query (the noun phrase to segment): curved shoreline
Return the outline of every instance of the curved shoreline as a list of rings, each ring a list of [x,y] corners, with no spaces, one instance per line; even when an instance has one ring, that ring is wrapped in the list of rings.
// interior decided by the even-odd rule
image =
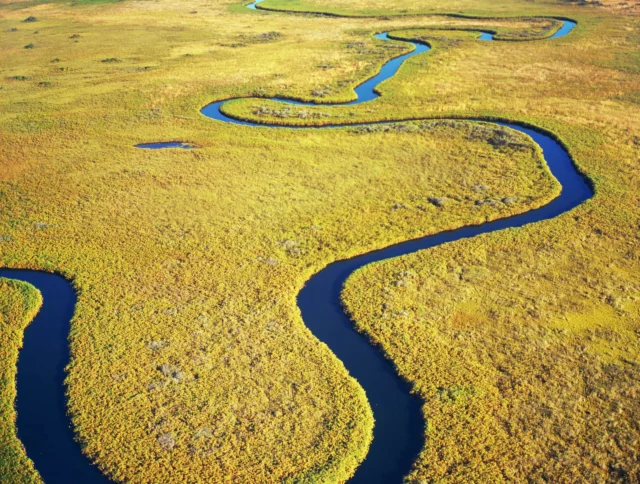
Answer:
[[[357,469],[350,483],[379,483],[402,482],[424,442],[424,423],[421,408],[423,402],[410,394],[410,386],[397,375],[395,368],[369,340],[354,329],[353,324],[341,307],[340,295],[343,284],[354,271],[371,263],[409,254],[455,241],[510,228],[515,228],[556,217],[576,207],[593,195],[593,190],[587,181],[575,168],[566,150],[550,136],[531,129],[505,123],[496,123],[528,135],[542,148],[544,158],[553,176],[560,182],[562,189],[561,195],[542,207],[514,216],[421,237],[348,259],[332,263],[310,278],[298,295],[298,304],[305,323],[318,339],[326,343],[365,390],[374,412],[375,423],[374,438],[366,458]]]
[[[227,103],[237,100],[251,99],[276,101],[285,104],[307,106],[351,106],[369,102],[382,96],[377,89],[381,83],[394,76],[406,60],[417,55],[431,51],[431,46],[427,42],[411,41],[398,38],[394,36],[389,37],[389,32],[382,32],[373,36],[380,40],[391,40],[410,44],[414,48],[410,52],[393,57],[382,65],[377,73],[363,81],[354,88],[355,100],[343,102],[321,102],[279,97],[268,98],[252,97],[240,97],[224,99],[210,103],[201,109],[200,113],[209,118],[226,123],[254,127],[301,129],[311,129],[334,128],[396,122],[401,121],[429,119],[431,118],[416,118],[376,122],[344,123],[317,125],[312,126],[302,125],[264,123],[232,116],[224,113],[221,108]],[[563,37],[569,34],[577,24],[572,21],[564,21],[562,26],[552,36],[541,40],[549,40]],[[495,32],[478,30],[479,36],[476,40],[483,41],[494,41]],[[264,0],[257,0],[252,5]]]
[[[71,418],[67,413],[65,387],[65,368],[69,362],[68,334],[77,298],[72,284],[60,275],[36,270],[10,269],[0,268],[0,277],[22,281],[30,284],[41,292],[43,303],[37,315],[24,331],[23,345],[18,358],[16,383],[17,391],[15,406],[17,410],[17,435],[45,484],[64,484],[77,483],[106,484],[111,482],[82,452],[81,447],[75,439]]]
[[[410,394],[410,385],[398,375],[394,366],[368,338],[357,332],[342,308],[340,297],[343,284],[354,271],[373,262],[408,254],[450,242],[553,218],[576,207],[593,195],[591,186],[575,167],[567,151],[554,135],[536,127],[506,121],[465,119],[472,122],[486,121],[527,134],[540,147],[550,171],[563,188],[561,194],[546,205],[518,215],[420,237],[329,264],[310,278],[297,295],[297,302],[305,324],[319,340],[325,343],[364,389],[374,414],[375,422],[373,441],[366,457],[349,482],[366,484],[402,482],[424,443],[423,401]],[[66,413],[64,385],[64,367],[69,363],[68,335],[76,297],[71,284],[60,276],[31,270],[0,269],[0,276],[29,282],[42,292],[44,302],[40,313],[25,332],[24,343],[18,364],[18,396],[16,401],[18,434],[29,456],[47,484],[75,482],[92,483],[111,482],[82,452],[74,437],[70,419]],[[380,96],[376,86],[396,74],[406,59],[431,50],[428,44],[397,39],[412,44],[415,50],[387,61],[377,74],[355,87],[356,100],[341,104],[354,105],[370,101]],[[301,129],[311,130],[395,123],[409,120],[401,120],[318,126],[290,126],[241,120],[224,114],[220,109],[229,100],[215,101],[201,109],[202,114],[218,121],[251,127]],[[139,148],[186,148],[191,146],[181,142],[140,144]],[[559,30],[547,39],[562,37],[572,30],[576,23],[566,21]],[[322,103],[272,98],[276,101],[296,105],[316,106]],[[480,40],[493,40],[493,32],[480,31]],[[389,40],[387,32],[375,36],[382,40]],[[257,1],[246,7],[255,9]],[[412,120],[438,119],[426,117]]]
[[[253,2],[245,5],[246,9],[259,10],[268,13],[282,13],[292,15],[309,15],[334,18],[359,19],[407,18],[435,16],[436,17],[448,17],[467,20],[502,20],[525,19],[545,19],[563,22],[563,25],[553,34],[536,38],[508,39],[495,39],[503,41],[528,41],[547,40],[562,37],[568,34],[577,23],[575,20],[567,17],[550,15],[536,16],[522,16],[518,17],[502,16],[486,16],[488,17],[461,14],[452,12],[448,13],[434,12],[427,12],[405,13],[396,12],[390,14],[386,13],[361,15],[357,14],[315,11],[295,10],[280,9],[261,5],[265,0],[254,0]],[[567,31],[561,32],[563,26],[569,24],[573,24]],[[436,30],[462,30],[475,31],[475,29],[453,29],[433,29]],[[492,31],[486,31],[494,35],[497,33]]]

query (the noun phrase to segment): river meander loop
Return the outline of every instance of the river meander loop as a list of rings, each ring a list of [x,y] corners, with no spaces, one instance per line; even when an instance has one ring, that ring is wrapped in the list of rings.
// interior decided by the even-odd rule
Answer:
[[[409,385],[398,376],[391,362],[363,336],[356,332],[341,306],[340,295],[344,282],[356,270],[370,263],[408,254],[458,240],[554,218],[574,208],[592,196],[592,188],[576,169],[566,150],[550,134],[536,128],[505,122],[496,124],[524,133],[537,143],[552,174],[562,186],[562,193],[547,205],[522,214],[478,225],[464,227],[408,241],[345,260],[332,263],[313,276],[299,292],[297,300],[304,322],[316,337],[328,346],[365,391],[375,417],[374,437],[368,454],[349,483],[384,484],[401,483],[424,444],[425,423],[421,411],[422,401],[411,395]],[[110,482],[84,455],[75,440],[65,404],[64,369],[69,361],[68,337],[76,296],[71,284],[60,276],[36,271],[0,269],[0,276],[28,282],[41,291],[43,298],[42,310],[26,330],[18,364],[17,389],[18,436],[46,484],[93,484]],[[385,63],[378,74],[355,88],[356,99],[346,104],[355,105],[370,101],[380,96],[375,87],[394,75],[406,60],[429,50],[429,45],[409,41],[414,50]],[[264,129],[333,129],[352,125],[338,125],[319,127],[291,127],[263,124],[235,119],[222,113],[221,108],[227,100],[212,103],[201,109],[202,114],[216,121]],[[179,142],[139,144],[147,149],[188,148],[192,146]],[[566,36],[575,26],[574,22],[564,21],[562,26],[550,39]],[[478,40],[493,40],[493,33],[481,32]],[[273,99],[280,102],[310,105],[316,104],[282,99]],[[388,40],[387,32],[375,35],[379,40]],[[256,3],[247,6],[256,9]]]

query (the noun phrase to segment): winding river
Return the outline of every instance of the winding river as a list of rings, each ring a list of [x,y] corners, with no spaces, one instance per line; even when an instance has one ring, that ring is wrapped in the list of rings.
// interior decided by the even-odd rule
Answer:
[[[594,194],[590,185],[574,166],[566,150],[551,134],[534,127],[505,122],[495,123],[528,135],[540,148],[552,174],[562,186],[561,194],[545,206],[511,217],[419,238],[330,264],[312,277],[298,294],[297,300],[304,322],[319,340],[326,343],[364,389],[373,411],[375,420],[374,437],[368,455],[349,482],[370,484],[402,482],[423,445],[425,424],[421,411],[422,401],[410,394],[409,385],[398,376],[392,364],[363,336],[356,332],[341,306],[340,295],[345,280],[356,270],[368,264],[466,238],[550,219],[576,207]],[[111,482],[84,455],[74,438],[71,422],[66,413],[64,381],[64,368],[69,362],[68,334],[77,296],[70,283],[58,275],[28,270],[0,269],[0,276],[28,282],[40,290],[43,297],[43,305],[38,315],[26,330],[18,364],[17,391],[17,434],[46,484],[91,483]],[[356,100],[345,104],[355,105],[370,101],[380,96],[375,87],[395,74],[406,60],[429,50],[429,45],[411,42],[412,51],[387,62],[375,76],[356,87]],[[230,99],[206,105],[200,113],[216,121],[265,129],[319,129],[336,128],[355,125],[333,125],[320,128],[275,126],[240,120],[224,115],[220,108]],[[173,141],[165,143],[146,143],[137,147],[151,149],[194,147],[185,143]],[[550,39],[566,36],[575,26],[575,22],[564,20],[562,26]],[[481,32],[478,40],[493,40],[493,33]],[[276,98],[279,102],[310,105],[316,104]],[[388,40],[388,33],[376,34],[377,39]],[[247,8],[257,8],[255,2]]]

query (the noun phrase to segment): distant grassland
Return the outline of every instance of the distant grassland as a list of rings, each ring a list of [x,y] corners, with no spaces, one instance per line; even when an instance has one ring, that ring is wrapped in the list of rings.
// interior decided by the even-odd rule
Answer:
[[[38,291],[28,284],[18,281],[12,281],[0,278],[0,446],[2,452],[0,460],[0,483],[32,484],[41,482],[16,435],[15,430],[15,416],[14,403],[16,391],[15,385],[16,367],[19,350],[22,346],[23,334],[25,328],[35,316],[42,303],[41,297]]]
[[[427,401],[427,445],[411,477],[415,481],[509,480],[527,473],[554,481],[584,468],[606,480],[633,471],[638,433],[633,399],[637,391],[638,206],[639,111],[634,101],[640,82],[633,66],[640,33],[640,20],[596,9],[525,2],[491,3],[468,13],[486,13],[486,20],[433,17],[348,19],[252,12],[230,3],[173,2],[162,0],[95,6],[44,4],[24,9],[6,3],[0,10],[2,45],[0,91],[0,263],[56,271],[72,276],[80,291],[71,337],[73,359],[68,377],[71,413],[82,443],[101,468],[121,482],[344,482],[366,454],[373,424],[365,395],[327,348],[304,327],[295,304],[295,294],[310,275],[332,261],[406,239],[529,210],[550,200],[559,190],[528,138],[494,126],[453,121],[419,121],[383,126],[320,131],[273,130],[222,125],[198,115],[207,102],[232,97],[278,95],[326,101],[350,100],[353,86],[370,76],[386,60],[407,50],[406,44],[380,43],[371,34],[385,30],[432,43],[433,51],[410,60],[381,90],[383,97],[367,105],[293,108],[258,99],[234,102],[226,109],[249,119],[305,125],[431,117],[498,117],[530,122],[555,132],[569,147],[574,160],[596,181],[597,198],[563,218],[507,234],[497,234],[368,268],[352,279],[343,296],[359,327],[379,344]],[[552,21],[492,18],[499,15],[569,16],[580,21],[574,34],[552,42],[475,42],[471,33],[443,29],[492,29],[504,34],[548,36]],[[198,150],[143,151],[132,148],[135,143],[178,140],[198,145]],[[407,264],[407,285],[398,285],[398,264]],[[534,376],[559,360],[564,364],[550,376]],[[575,427],[589,410],[603,418]],[[380,313],[383,302],[407,316]],[[364,2],[351,5],[357,13],[374,7]],[[449,324],[476,331],[447,333]],[[366,271],[374,275],[369,287],[362,287]],[[576,411],[576,392],[588,400]],[[593,387],[604,393],[595,397],[584,389]]]
[[[259,9],[268,9],[307,12],[315,12],[333,15],[362,16],[422,15],[427,14],[448,14],[485,17],[494,15],[499,16],[516,16],[539,15],[543,12],[562,11],[567,11],[566,4],[547,0],[532,2],[501,0],[486,2],[474,0],[450,0],[444,3],[438,0],[425,0],[418,2],[407,0],[400,0],[389,2],[382,0],[353,1],[347,0],[315,0],[311,2],[303,0],[268,0],[258,5]]]
[[[413,15],[426,14],[445,14],[489,16],[493,15],[504,16],[519,16],[547,14],[554,12],[562,16],[564,12],[573,10],[570,6],[599,6],[618,14],[640,15],[640,2],[636,0],[567,0],[563,1],[539,0],[534,2],[502,0],[487,2],[475,0],[449,0],[445,2],[438,0],[424,0],[417,2],[410,0],[398,0],[391,2],[384,0],[351,1],[347,0],[315,0],[311,2],[303,0],[268,0],[257,7],[261,9],[294,11],[301,12],[315,12],[332,15],[363,16]]]

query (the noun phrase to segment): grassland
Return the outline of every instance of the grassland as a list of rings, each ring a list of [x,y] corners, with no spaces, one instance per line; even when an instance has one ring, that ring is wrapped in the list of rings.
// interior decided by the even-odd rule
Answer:
[[[260,4],[258,8],[268,10],[283,10],[295,12],[314,12],[331,15],[348,16],[375,16],[447,14],[484,17],[491,16],[517,16],[538,15],[542,12],[547,12],[563,9],[563,5],[553,1],[545,0],[538,2],[513,2],[506,0],[499,0],[491,2],[480,2],[473,0],[452,0],[444,4],[436,0],[429,0],[418,2],[413,2],[409,0],[401,0],[387,3],[383,0],[371,0],[356,2],[345,0],[316,0],[312,2],[301,0],[269,0],[265,3]]]
[[[376,16],[446,14],[464,16],[472,16],[487,17],[496,16],[501,17],[551,15],[557,15],[564,16],[567,11],[576,11],[575,6],[583,7],[598,6],[600,11],[605,10],[618,14],[629,15],[640,15],[640,3],[636,0],[627,1],[623,0],[568,0],[564,1],[542,0],[531,2],[500,0],[485,2],[474,0],[452,0],[445,3],[437,0],[426,0],[419,2],[408,0],[400,0],[392,2],[386,2],[382,0],[371,0],[354,2],[346,0],[316,0],[312,2],[301,0],[271,0],[261,4],[257,8],[268,10],[280,10],[294,12],[314,12],[327,15],[348,16]]]
[[[29,285],[22,282],[0,279],[0,446],[2,453],[0,460],[0,481],[4,483],[27,484],[41,483],[31,461],[27,457],[21,444],[15,434],[15,421],[16,417],[13,404],[15,399],[16,390],[15,383],[18,353],[22,343],[24,329],[35,316],[42,302],[39,292]]]
[[[494,148],[495,128],[443,121],[402,123],[389,128],[313,131],[267,130],[220,125],[197,114],[204,103],[231,97],[278,95],[332,101],[350,99],[353,86],[407,46],[378,42],[370,34],[384,30],[430,42],[434,50],[409,61],[374,103],[356,107],[309,107],[280,112],[281,105],[256,99],[233,102],[229,111],[256,120],[311,124],[433,117],[499,117],[529,122],[553,131],[567,144],[577,164],[596,182],[596,199],[559,220],[430,251],[363,270],[350,281],[343,297],[359,328],[379,344],[427,402],[427,444],[410,478],[415,481],[510,480],[525,476],[556,481],[586,471],[600,480],[632,479],[637,455],[638,322],[639,128],[637,56],[640,19],[590,7],[522,2],[462,3],[454,8],[491,18],[480,20],[433,16],[380,19],[333,18],[248,11],[230,3],[171,2],[162,0],[95,5],[1,3],[0,155],[0,264],[56,271],[72,276],[80,292],[71,337],[73,358],[68,379],[72,417],[87,453],[112,477],[126,482],[343,482],[366,453],[373,421],[364,395],[334,356],[305,329],[295,305],[295,294],[309,276],[329,262],[412,237],[528,210],[549,200],[559,190],[527,140],[515,134],[507,148]],[[569,16],[580,22],[572,36],[552,42],[480,43],[468,32],[446,33],[442,28],[493,29],[505,35],[548,35],[549,21],[499,19],[505,15]],[[198,150],[140,151],[134,143],[177,139],[198,145]],[[381,7],[354,2],[349,11],[367,13]],[[402,265],[412,274],[405,285],[395,285]],[[445,196],[450,202],[439,208],[428,200]],[[381,312],[383,302],[407,316]],[[515,205],[500,202],[517,196]]]

